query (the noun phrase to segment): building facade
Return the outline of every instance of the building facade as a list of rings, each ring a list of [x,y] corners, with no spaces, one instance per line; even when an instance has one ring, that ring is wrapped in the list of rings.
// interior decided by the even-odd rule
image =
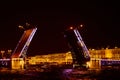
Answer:
[[[72,62],[72,57],[71,52],[68,52],[64,53],[59,53],[44,55],[37,55],[32,57],[28,57],[27,59],[27,63],[30,64],[34,65],[39,64],[43,64],[48,63],[56,65],[61,64],[72,64],[73,60]]]
[[[112,64],[114,60],[118,61],[120,60],[120,48],[109,49],[107,48],[105,49],[96,50],[94,49],[89,49],[90,55],[91,58],[89,62],[87,62],[87,63],[89,67],[89,68],[94,69],[100,69],[104,61],[105,63],[105,61],[110,62],[107,64]],[[71,52],[66,52],[64,53],[59,53],[44,55],[37,55],[32,57],[28,57],[27,59],[27,63],[31,65],[41,64],[48,63],[55,65],[66,64],[72,64],[73,60],[72,57]],[[120,64],[119,62],[117,63]],[[102,60],[102,64],[101,62]]]

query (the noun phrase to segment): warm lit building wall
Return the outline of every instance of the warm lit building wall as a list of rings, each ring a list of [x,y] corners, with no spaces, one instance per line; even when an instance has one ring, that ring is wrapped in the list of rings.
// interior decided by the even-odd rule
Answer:
[[[120,60],[120,48],[116,48],[111,50],[112,54],[112,59],[115,59]]]
[[[112,50],[107,48],[105,51],[105,58],[111,59],[112,58],[113,58],[112,54]]]
[[[94,50],[89,50],[91,57],[91,58],[100,59],[120,59],[120,48],[111,49],[105,48],[107,49],[96,50],[92,49]]]
[[[14,69],[24,69],[24,62],[23,58],[12,58],[12,61],[11,65],[12,63],[11,68]]]
[[[105,49],[97,50],[93,49],[89,50],[91,57],[91,62],[90,60],[91,68],[101,68],[101,60],[104,59],[118,60],[120,60],[120,48],[109,49],[107,48]]]
[[[38,64],[43,63],[53,63],[62,64],[67,63],[65,64],[70,63],[72,63],[72,57],[70,52],[66,52],[68,53],[59,53],[44,55],[37,55],[33,57],[28,58],[28,60],[27,60],[29,64],[30,64],[34,65],[38,63]]]
[[[91,58],[91,60],[89,62],[90,68],[100,68],[101,66],[100,60],[103,59],[107,59],[120,60],[120,48],[108,49],[107,47],[106,49],[102,49],[98,50],[92,49],[89,50]],[[65,53],[59,53],[44,55],[39,55],[32,57],[30,57],[29,61],[28,59],[29,64],[34,64],[47,63],[51,63],[56,62],[54,63],[60,64],[67,63],[65,64],[70,63],[72,63],[72,57],[71,52],[67,52]]]

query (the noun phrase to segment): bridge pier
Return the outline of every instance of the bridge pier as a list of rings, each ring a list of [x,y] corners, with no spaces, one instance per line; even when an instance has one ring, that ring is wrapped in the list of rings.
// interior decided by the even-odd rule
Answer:
[[[24,69],[24,63],[25,63],[23,58],[12,58],[11,63],[11,67],[12,69],[16,69],[18,70],[21,69],[19,70]]]

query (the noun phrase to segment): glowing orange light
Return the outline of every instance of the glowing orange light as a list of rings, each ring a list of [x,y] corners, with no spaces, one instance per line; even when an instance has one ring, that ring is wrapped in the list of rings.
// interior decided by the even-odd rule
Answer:
[[[70,27],[70,29],[73,29],[73,27]]]
[[[83,27],[82,23],[80,26],[81,27]]]

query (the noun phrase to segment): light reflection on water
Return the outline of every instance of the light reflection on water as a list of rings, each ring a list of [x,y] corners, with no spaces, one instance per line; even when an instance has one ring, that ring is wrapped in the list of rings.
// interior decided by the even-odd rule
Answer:
[[[67,69],[69,70],[65,70],[64,73],[66,72],[68,74],[64,74],[67,79],[64,80],[120,80],[120,74],[119,76],[120,72],[120,69],[112,69],[98,70],[88,70],[89,74],[85,73],[84,75],[84,71],[75,70],[77,71],[73,72],[75,71],[73,70]]]
[[[90,78],[89,74],[91,74],[87,71],[76,70],[70,69],[64,69],[63,72],[63,76],[65,79],[63,80],[98,80],[94,78]]]
[[[24,72],[22,73],[24,74],[14,73],[16,74],[10,73],[0,73],[0,80],[118,80],[118,79],[120,80],[120,75],[119,77],[120,71],[120,70],[106,70],[101,72],[98,76],[94,76],[93,74],[91,75],[84,75],[86,76],[82,75],[84,76],[78,75],[72,75],[68,74],[70,73],[74,70],[70,69],[65,69],[61,71],[60,70],[56,70],[49,72],[26,72],[28,73]],[[95,72],[94,74],[96,74]]]

